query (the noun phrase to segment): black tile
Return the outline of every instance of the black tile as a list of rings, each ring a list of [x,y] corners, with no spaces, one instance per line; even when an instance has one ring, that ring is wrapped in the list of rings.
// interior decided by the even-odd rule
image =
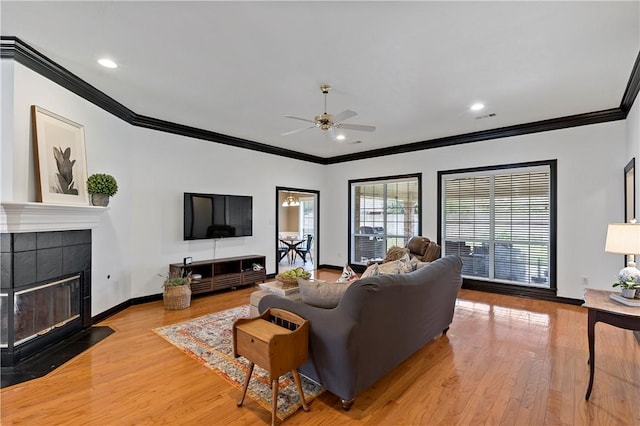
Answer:
[[[109,327],[103,326],[96,326],[80,332],[47,349],[43,353],[34,356],[12,367],[2,367],[0,377],[1,381],[0,386],[2,388],[10,386],[43,376],[54,370],[61,365],[83,352],[110,335],[115,331]]]
[[[54,248],[39,250],[37,252],[37,278],[38,282],[45,281],[60,277],[62,274],[62,247]]]
[[[36,250],[36,233],[13,233],[13,244],[14,252],[19,252],[23,251]]]
[[[91,268],[91,244],[83,244],[79,245],[75,245],[62,248],[63,262],[63,275],[84,271]]]
[[[13,258],[13,286],[14,288],[30,284],[37,282],[36,266],[37,262],[36,257],[36,251],[30,251],[14,253]]]
[[[0,252],[3,253],[10,253],[11,251],[11,234],[6,233],[2,233],[1,235],[0,233]]]
[[[37,232],[36,237],[37,249],[44,249],[49,248],[58,247],[62,246],[62,238],[63,232],[59,231],[54,232]]]
[[[12,253],[0,253],[0,288],[12,288]]]
[[[63,243],[65,246],[81,244],[91,244],[91,229],[81,230],[65,231],[63,234]]]
[[[85,298],[91,298],[91,270],[89,269],[84,271],[82,284],[83,292],[82,297]]]

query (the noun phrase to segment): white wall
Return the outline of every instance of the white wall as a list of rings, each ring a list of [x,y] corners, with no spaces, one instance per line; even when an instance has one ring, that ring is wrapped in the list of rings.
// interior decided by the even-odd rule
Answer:
[[[339,189],[323,195],[322,258],[324,263],[341,265],[347,262],[347,238],[331,238],[331,235],[346,235],[347,231],[348,179],[354,179],[422,172],[423,234],[435,239],[437,234],[437,171],[553,159],[558,159],[557,275],[558,297],[581,298],[583,293],[582,277],[587,277],[590,287],[610,289],[614,274],[620,270],[620,256],[604,255],[606,224],[621,219],[623,202],[622,173],[625,163],[625,121],[613,122],[441,148],[333,165],[327,168],[327,187]]]
[[[102,172],[113,174],[118,180],[120,189],[93,235],[93,316],[131,298],[159,293],[162,280],[158,275],[166,272],[169,264],[191,255],[195,260],[246,254],[263,254],[267,256],[267,273],[275,273],[275,186],[295,186],[321,191],[320,257],[323,264],[342,265],[347,261],[348,179],[423,172],[423,234],[435,237],[437,228],[437,171],[469,167],[554,159],[558,159],[558,296],[580,298],[583,292],[582,277],[587,277],[590,287],[609,289],[613,276],[620,268],[621,257],[603,251],[607,223],[623,220],[622,169],[631,156],[639,157],[638,124],[640,120],[636,104],[628,120],[422,151],[327,166],[323,166],[131,126],[13,61],[2,60],[2,135],[0,154],[2,201],[34,201],[36,192],[33,153],[31,143],[29,106],[35,104],[84,125],[89,173]],[[233,193],[254,196],[254,236],[218,241],[182,241],[182,196],[183,192]]]
[[[104,172],[116,176],[120,191],[113,197],[100,225],[93,232],[92,277],[92,315],[96,315],[131,298],[161,293],[162,279],[158,274],[166,274],[170,263],[180,262],[186,256],[192,256],[194,260],[249,254],[267,255],[267,273],[275,273],[275,186],[288,186],[292,182],[309,189],[322,190],[324,171],[322,166],[209,142],[131,126],[14,61],[2,60],[2,139],[0,143],[2,182],[2,201],[35,201],[36,194],[34,162],[31,135],[30,105],[35,104],[84,125],[88,173]],[[202,192],[252,195],[254,205],[253,236],[217,241],[215,249],[213,241],[182,241],[182,192]]]

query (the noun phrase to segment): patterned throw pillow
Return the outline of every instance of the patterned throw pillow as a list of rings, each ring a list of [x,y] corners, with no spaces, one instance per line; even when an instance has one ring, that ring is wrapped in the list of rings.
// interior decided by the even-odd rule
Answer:
[[[372,264],[365,270],[361,276],[361,279],[372,276],[376,276],[380,274],[378,270],[379,266],[377,263],[373,263],[375,264]]]
[[[409,256],[407,252],[405,255],[399,259],[394,261],[381,264],[378,268],[378,274],[402,274],[414,271],[414,269]]]
[[[349,282],[328,282],[320,280],[306,280],[302,278],[298,278],[298,284],[300,291],[302,302],[308,305],[328,309],[335,308],[339,303],[344,293],[353,281]]]
[[[338,282],[349,282],[357,280],[359,278],[356,273],[348,264],[346,264],[343,269],[343,271],[340,277],[337,281]]]

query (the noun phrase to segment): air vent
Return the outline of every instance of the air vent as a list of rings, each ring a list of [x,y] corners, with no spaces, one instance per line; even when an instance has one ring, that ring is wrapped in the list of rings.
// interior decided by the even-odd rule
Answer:
[[[494,113],[489,113],[484,115],[476,116],[475,119],[484,119],[494,117],[497,115]]]

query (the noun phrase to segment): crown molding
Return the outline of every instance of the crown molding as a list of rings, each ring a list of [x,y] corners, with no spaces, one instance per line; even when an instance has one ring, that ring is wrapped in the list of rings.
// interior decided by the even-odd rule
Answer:
[[[612,109],[563,117],[481,131],[429,140],[373,150],[365,151],[358,153],[332,157],[327,160],[329,164],[366,159],[389,155],[456,145],[528,134],[556,130],[573,127],[619,120],[626,118],[624,111],[620,108],[612,108]]]
[[[120,103],[37,51],[17,37],[0,36],[0,59],[12,59],[44,77],[67,89],[111,114],[134,126],[190,137],[285,157],[322,164],[326,164],[325,158],[273,146],[257,142],[179,124],[137,114]]]
[[[633,68],[624,93],[621,101],[620,108],[625,112],[625,118],[631,109],[640,89],[640,53],[639,53],[634,64]]]
[[[501,138],[619,120],[626,118],[640,90],[640,52],[637,57],[619,107],[598,111],[516,125],[476,132],[416,142],[390,147],[331,157],[321,157],[261,143],[145,116],[139,115],[67,70],[16,37],[10,36],[0,36],[0,58],[12,59],[132,125],[155,130],[285,157],[325,165],[378,157]]]

